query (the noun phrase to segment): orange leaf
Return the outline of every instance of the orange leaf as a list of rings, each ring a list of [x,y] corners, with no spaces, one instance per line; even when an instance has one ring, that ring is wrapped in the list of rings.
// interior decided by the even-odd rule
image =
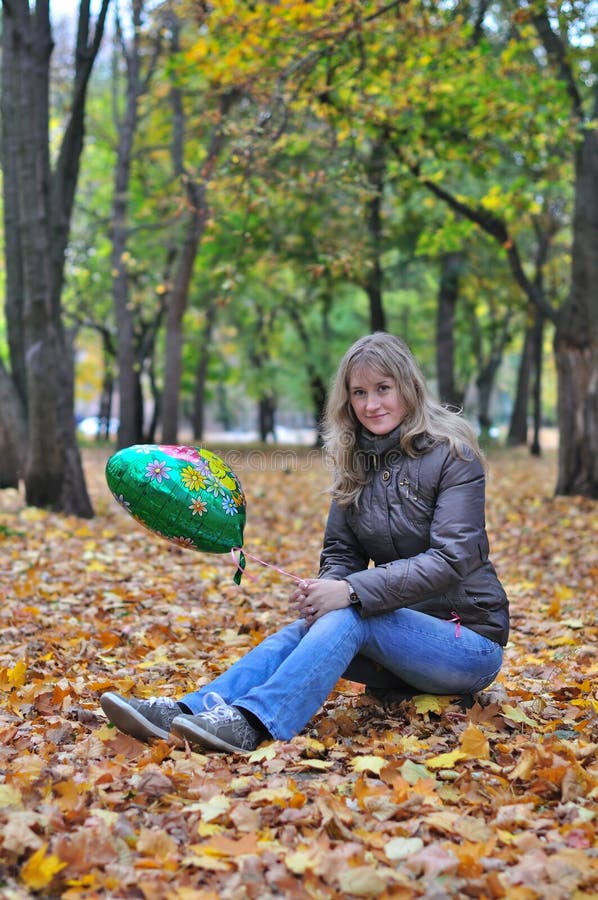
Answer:
[[[490,759],[490,751],[489,742],[481,729],[477,726],[470,723],[462,734],[461,741],[461,750],[467,757],[475,759]]]

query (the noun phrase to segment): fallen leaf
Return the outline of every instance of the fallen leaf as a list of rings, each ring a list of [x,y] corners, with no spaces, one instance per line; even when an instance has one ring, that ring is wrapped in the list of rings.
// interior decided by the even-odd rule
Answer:
[[[67,864],[53,854],[47,854],[48,843],[43,843],[28,859],[21,867],[20,874],[21,879],[27,887],[35,891],[40,891],[47,887],[52,882],[54,878]]]
[[[381,757],[373,756],[357,756],[350,762],[355,771],[359,773],[366,771],[372,772],[377,775],[380,775],[381,770],[387,765],[387,760]]]
[[[469,758],[474,759],[490,759],[490,746],[489,741],[485,734],[476,724],[469,723],[462,735],[460,744],[462,752]]]
[[[524,723],[533,726],[537,726],[537,722],[533,721],[519,706],[503,705],[502,712],[505,718],[517,723]]]
[[[348,868],[342,873],[339,879],[341,890],[346,894],[358,897],[375,897],[380,895],[384,890],[393,876],[391,872],[386,872],[378,867],[368,866],[355,866],[357,867]]]
[[[446,769],[451,768],[455,765],[455,763],[467,757],[467,754],[460,750],[455,750],[450,752],[444,753],[432,758],[426,760],[426,766],[433,769],[438,768]]]
[[[384,850],[385,854],[389,860],[393,861],[405,859],[421,850],[424,847],[422,839],[417,837],[413,838],[397,837],[387,842],[384,846]]]

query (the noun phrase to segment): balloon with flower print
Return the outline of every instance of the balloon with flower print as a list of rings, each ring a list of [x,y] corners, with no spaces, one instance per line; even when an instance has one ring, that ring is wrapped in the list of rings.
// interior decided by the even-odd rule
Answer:
[[[110,457],[106,466],[107,483],[115,498],[136,520],[155,533],[183,547],[211,553],[225,553],[242,547],[246,512],[245,498],[240,482],[234,473],[222,459],[210,451],[196,447],[147,444],[124,448]],[[239,581],[244,562],[242,554],[235,580]]]

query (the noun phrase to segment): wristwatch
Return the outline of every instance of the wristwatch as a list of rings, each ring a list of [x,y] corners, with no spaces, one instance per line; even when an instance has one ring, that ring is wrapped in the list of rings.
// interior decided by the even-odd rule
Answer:
[[[349,582],[347,581],[349,589],[349,597],[350,605],[354,607],[359,609],[361,606],[361,602],[357,594]]]

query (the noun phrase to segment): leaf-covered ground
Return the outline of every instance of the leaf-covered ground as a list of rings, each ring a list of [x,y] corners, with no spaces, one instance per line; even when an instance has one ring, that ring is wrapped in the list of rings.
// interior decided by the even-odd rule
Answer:
[[[146,746],[108,726],[97,702],[102,691],[176,696],[211,679],[273,629],[288,621],[289,579],[252,562],[248,570],[258,579],[235,586],[230,558],[181,550],[144,531],[112,500],[103,481],[104,452],[88,451],[84,460],[98,516],[89,522],[26,508],[19,492],[0,491],[1,648],[0,658],[0,896],[7,897],[190,899],[199,898],[502,898],[596,898],[598,891],[597,811],[598,807],[597,504],[577,498],[554,498],[555,458],[531,460],[524,451],[491,459],[488,518],[493,557],[512,601],[512,636],[501,677],[467,713],[448,698],[423,696],[385,710],[354,685],[343,681],[305,733],[289,742],[264,745],[250,757],[205,755],[161,742]],[[299,575],[311,576],[315,571],[326,512],[328,471],[317,453],[238,451],[223,455],[242,480],[248,499],[247,551]]]

